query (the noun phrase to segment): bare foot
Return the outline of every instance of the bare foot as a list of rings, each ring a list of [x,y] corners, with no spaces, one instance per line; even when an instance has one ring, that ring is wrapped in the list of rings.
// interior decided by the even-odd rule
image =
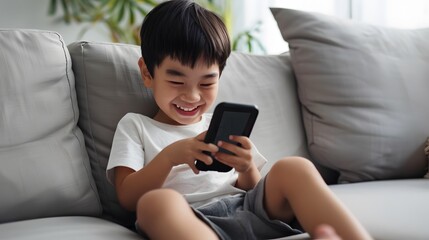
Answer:
[[[316,228],[314,233],[315,235],[315,239],[320,240],[341,240],[341,239],[337,234],[334,229],[330,226],[325,224],[321,224],[323,225],[320,225]]]

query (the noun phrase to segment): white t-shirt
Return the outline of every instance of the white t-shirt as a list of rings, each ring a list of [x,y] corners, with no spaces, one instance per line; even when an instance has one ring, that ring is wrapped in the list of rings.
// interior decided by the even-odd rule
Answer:
[[[204,114],[200,122],[188,125],[171,125],[159,122],[140,114],[128,113],[119,122],[115,133],[106,172],[108,180],[112,183],[114,182],[114,168],[120,166],[128,167],[136,171],[140,170],[152,160],[163,149],[172,143],[185,138],[195,137],[202,132],[208,129],[212,115],[211,113]],[[191,204],[197,207],[213,201],[223,196],[245,192],[242,190],[234,187],[238,174],[233,170],[225,173],[213,171],[202,171],[198,174],[194,174],[191,168],[187,164],[184,164],[173,167],[162,188],[170,188],[175,190],[184,195],[185,199]],[[252,153],[253,159],[259,171],[267,161],[252,145]]]

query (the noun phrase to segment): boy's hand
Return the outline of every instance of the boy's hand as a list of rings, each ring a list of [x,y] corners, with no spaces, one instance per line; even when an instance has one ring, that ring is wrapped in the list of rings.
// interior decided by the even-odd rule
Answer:
[[[162,152],[167,160],[170,162],[172,166],[183,164],[188,164],[195,174],[199,174],[199,170],[196,168],[195,163],[196,159],[201,161],[208,165],[212,164],[212,158],[209,156],[203,153],[203,151],[207,151],[213,153],[218,152],[218,147],[213,144],[208,144],[204,142],[206,131],[192,138],[183,139],[175,142],[166,147]]]
[[[237,172],[242,173],[246,172],[254,166],[252,159],[252,155],[251,150],[252,146],[251,142],[249,138],[244,136],[234,136],[230,135],[229,139],[234,142],[240,143],[241,147],[224,141],[219,141],[217,145],[235,154],[233,155],[221,152],[217,152],[215,155],[216,159],[225,164],[234,168]]]
[[[234,168],[239,173],[238,178],[234,186],[246,191],[253,189],[261,177],[260,173],[252,159],[252,152],[251,150],[252,146],[251,142],[249,138],[244,136],[230,136],[229,139],[234,142],[240,143],[240,146],[226,142],[222,141],[218,143],[218,146],[223,148],[235,154],[235,155],[224,153],[219,151],[214,155],[219,161]]]

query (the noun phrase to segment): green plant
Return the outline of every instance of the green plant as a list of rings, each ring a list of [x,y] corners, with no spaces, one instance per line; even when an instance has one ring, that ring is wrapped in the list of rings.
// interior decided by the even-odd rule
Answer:
[[[255,48],[259,48],[260,52],[266,53],[266,49],[265,48],[261,42],[257,37],[255,37],[254,33],[259,33],[262,22],[260,21],[259,21],[250,29],[242,32],[237,35],[234,39],[232,49],[236,51],[249,52],[254,52]]]
[[[110,32],[110,36],[113,42],[121,42],[139,44],[139,36],[140,20],[136,21],[139,17],[141,18],[147,15],[150,10],[160,2],[153,0],[51,0],[49,6],[49,15],[55,15],[60,8],[62,11],[61,19],[68,24],[72,22],[87,24],[80,33],[80,37],[93,26],[97,24],[102,24],[106,26]]]
[[[92,27],[98,24],[104,25],[109,31],[110,37],[113,42],[119,42],[136,44],[140,44],[139,35],[141,21],[153,7],[164,0],[50,0],[49,9],[49,15],[54,16],[61,12],[60,19],[69,24],[73,22],[86,25],[80,33],[79,39]],[[227,27],[232,40],[232,49],[242,51],[251,52],[255,49],[254,45],[258,46],[264,53],[265,51],[263,46],[253,33],[258,33],[260,23],[249,30],[240,33],[233,37],[232,24],[233,19],[232,14],[232,0],[194,0],[199,4],[216,13],[221,17]]]

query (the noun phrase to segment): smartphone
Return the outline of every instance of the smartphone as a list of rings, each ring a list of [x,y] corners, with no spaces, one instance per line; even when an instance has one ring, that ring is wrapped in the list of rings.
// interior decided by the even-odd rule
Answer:
[[[218,141],[223,141],[235,144],[239,146],[239,143],[229,140],[229,135],[245,136],[249,137],[254,125],[259,112],[259,111],[256,105],[239,104],[238,103],[222,102],[217,105],[215,109],[206,135],[204,141],[206,143],[210,143],[217,144]],[[220,162],[212,156],[213,162],[211,165],[207,165],[201,161],[196,160],[196,168],[202,171],[211,171],[228,172],[233,168]],[[231,154],[232,153],[220,147],[219,151]],[[208,152],[203,152],[210,156],[212,155]]]

